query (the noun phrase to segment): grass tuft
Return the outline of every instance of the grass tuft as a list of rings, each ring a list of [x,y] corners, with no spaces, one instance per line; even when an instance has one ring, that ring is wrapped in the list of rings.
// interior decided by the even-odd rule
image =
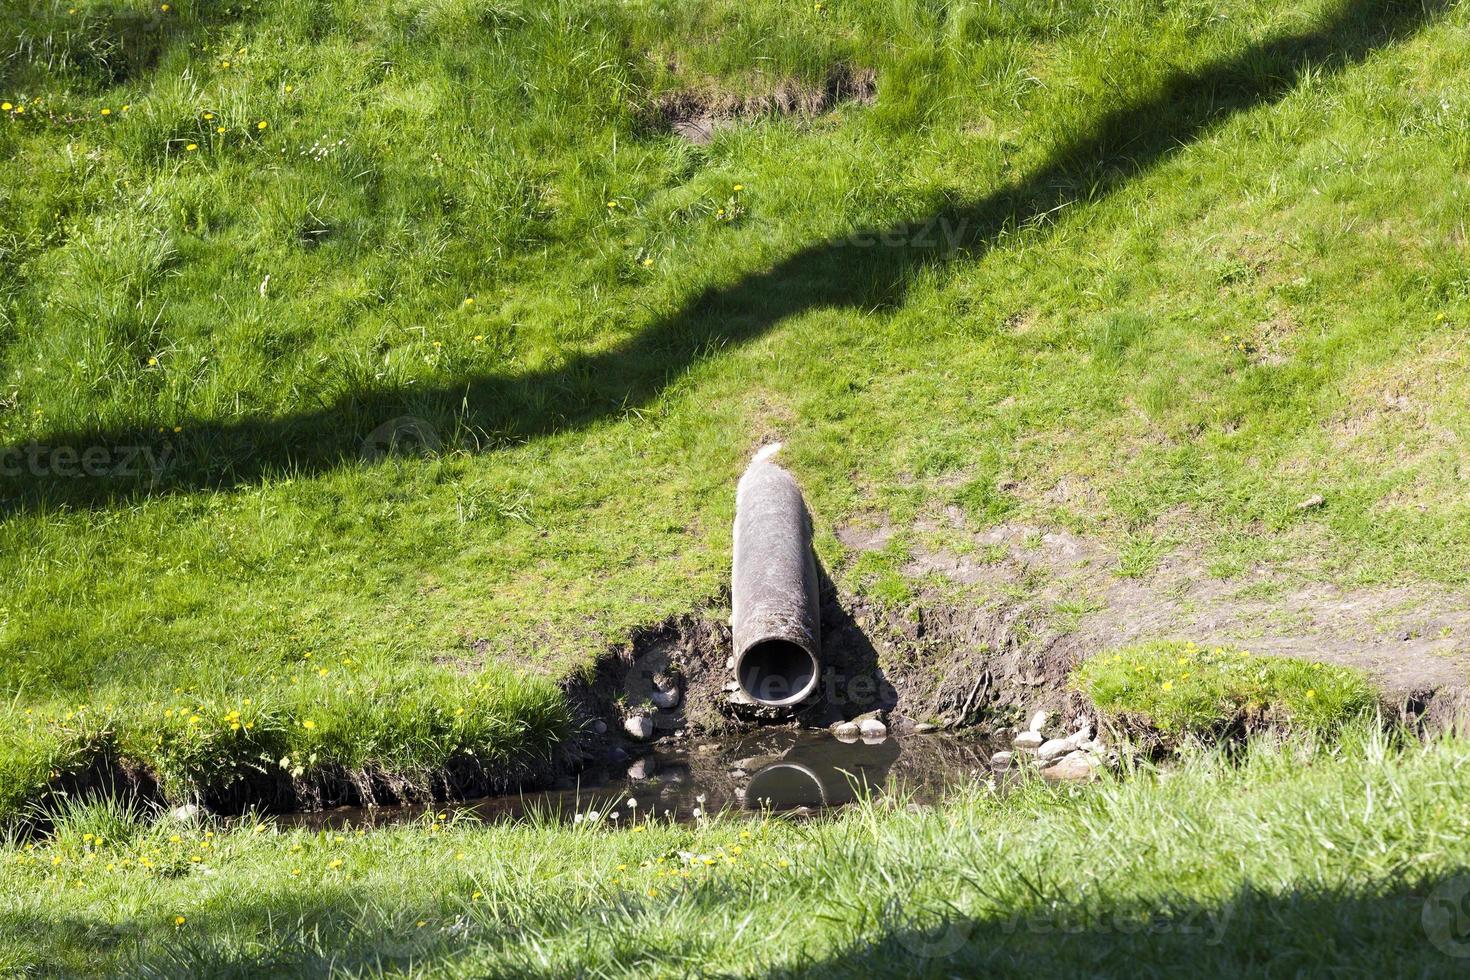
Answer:
[[[1364,674],[1358,670],[1291,658],[1256,655],[1237,647],[1203,647],[1193,641],[1148,642],[1093,656],[1077,667],[1071,684],[1091,699],[1101,712],[1116,719],[1144,724],[1168,735],[1197,734],[1208,735],[1266,727],[1329,734],[1373,711],[1377,699]]]

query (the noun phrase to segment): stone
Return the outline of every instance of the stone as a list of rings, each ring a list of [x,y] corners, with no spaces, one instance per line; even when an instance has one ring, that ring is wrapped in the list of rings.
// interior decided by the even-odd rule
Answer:
[[[647,740],[652,736],[654,728],[652,719],[642,714],[628,717],[624,722],[624,729],[632,737],[640,741]]]
[[[608,729],[607,723],[600,719],[592,721],[591,729],[594,734],[603,735],[607,733]]]
[[[913,732],[917,734],[927,734],[937,732],[940,726],[930,723],[925,722],[916,724],[913,728]]]
[[[1084,752],[1074,752],[1065,756],[1048,768],[1042,771],[1043,778],[1053,781],[1085,781],[1095,778],[1101,763],[1095,756]]]
[[[832,727],[832,733],[837,738],[846,741],[857,739],[863,734],[861,728],[856,722],[842,722]]]
[[[656,762],[651,758],[646,756],[636,760],[627,770],[627,778],[634,780],[644,780],[652,777],[656,771]]]
[[[990,763],[991,767],[995,769],[1005,769],[1009,767],[1013,761],[1014,755],[1012,751],[1000,751],[991,756]]]
[[[1084,721],[1081,726],[1069,739],[1075,746],[1080,747],[1084,744],[1092,739],[1093,731],[1090,722]]]
[[[877,721],[881,723],[885,721],[885,712],[880,709],[861,714],[852,719],[856,723],[860,725],[868,721]]]
[[[651,693],[650,698],[655,707],[665,710],[677,707],[681,700],[681,693],[677,685],[664,689],[656,689]]]
[[[1031,717],[1027,727],[1027,731],[1040,734],[1050,717],[1050,713],[1045,710],[1037,710]]]
[[[180,822],[190,822],[196,819],[199,814],[199,808],[193,804],[185,804],[171,810],[169,816],[174,820]]]
[[[887,726],[881,721],[875,718],[867,718],[858,723],[859,730],[864,740],[873,739],[884,739],[887,735]]]
[[[1295,504],[1298,511],[1306,511],[1321,507],[1325,504],[1325,497],[1320,494],[1315,494]]]
[[[1076,747],[1070,739],[1051,739],[1039,746],[1037,757],[1043,761],[1048,761],[1060,758],[1076,751]]]
[[[1017,735],[1013,741],[1013,748],[1020,749],[1037,749],[1043,744],[1043,739],[1041,735],[1033,731],[1026,731]]]

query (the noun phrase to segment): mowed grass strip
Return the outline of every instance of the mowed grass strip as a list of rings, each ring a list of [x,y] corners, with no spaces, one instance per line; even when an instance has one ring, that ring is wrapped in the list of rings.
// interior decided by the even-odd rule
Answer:
[[[1030,5],[705,3],[694,9],[606,2],[157,4],[76,1],[14,11],[0,44],[0,435],[0,809],[115,744],[183,799],[263,755],[327,765],[432,764],[461,741],[442,722],[477,688],[533,692],[479,703],[487,731],[547,733],[548,690],[520,677],[563,677],[632,629],[718,597],[726,574],[733,479],[756,444],[779,436],[813,503],[823,559],[845,586],[904,601],[902,537],[881,561],[858,566],[827,531],[859,513],[901,526],[952,503],[974,532],[1003,519],[1068,528],[1118,546],[1141,576],[1174,546],[1197,546],[1217,576],[1283,565],[1337,581],[1468,580],[1463,480],[1465,333],[1470,311],[1460,178],[1470,161],[1464,7],[1350,0],[1291,7],[1241,0],[1210,8],[1149,1]],[[697,146],[663,131],[647,109],[675,91],[746,98],[821,90],[835,70],[874,69],[877,103],[741,120]],[[218,727],[248,699],[272,712],[246,734],[190,735],[167,710],[188,709]],[[384,454],[396,433],[421,451]],[[305,654],[336,673],[312,682]],[[519,734],[468,741],[513,748]]]

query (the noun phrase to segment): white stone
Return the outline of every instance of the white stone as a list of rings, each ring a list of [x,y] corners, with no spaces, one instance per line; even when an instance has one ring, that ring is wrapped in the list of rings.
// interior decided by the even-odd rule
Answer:
[[[1020,749],[1038,749],[1042,744],[1043,740],[1041,735],[1032,731],[1028,731],[1020,733],[1016,736],[1013,742],[1013,747]]]
[[[1045,710],[1038,710],[1032,715],[1027,727],[1027,731],[1040,734],[1050,717],[1049,713]]]
[[[1082,781],[1094,778],[1101,763],[1096,757],[1084,752],[1073,752],[1062,758],[1041,773],[1046,779],[1056,781]]]
[[[1038,750],[1038,757],[1043,761],[1047,761],[1060,758],[1073,752],[1077,749],[1069,739],[1051,739],[1042,744]]]
[[[860,726],[853,722],[843,722],[833,727],[832,732],[835,737],[841,740],[848,741],[854,740],[860,737],[862,733]]]
[[[859,723],[859,730],[864,739],[881,739],[887,736],[887,726],[882,722],[873,718],[868,718]]]
[[[654,727],[652,719],[641,715],[628,717],[624,723],[625,731],[634,738],[641,741],[649,739],[652,735]]]
[[[991,757],[990,762],[992,768],[999,769],[1004,769],[1009,767],[1013,759],[1013,753],[1010,751],[998,751]]]
[[[656,689],[650,694],[650,699],[655,706],[660,709],[672,709],[680,703],[681,693],[676,686],[666,689]]]

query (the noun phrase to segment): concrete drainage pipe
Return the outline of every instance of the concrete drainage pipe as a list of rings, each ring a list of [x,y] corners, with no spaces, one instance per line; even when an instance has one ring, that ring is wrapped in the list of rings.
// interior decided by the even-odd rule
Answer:
[[[744,694],[754,702],[771,707],[792,707],[808,699],[817,689],[820,667],[819,592],[813,546],[811,521],[800,490],[791,474],[771,461],[779,444],[760,451],[737,487],[732,584],[732,623],[736,680]]]

